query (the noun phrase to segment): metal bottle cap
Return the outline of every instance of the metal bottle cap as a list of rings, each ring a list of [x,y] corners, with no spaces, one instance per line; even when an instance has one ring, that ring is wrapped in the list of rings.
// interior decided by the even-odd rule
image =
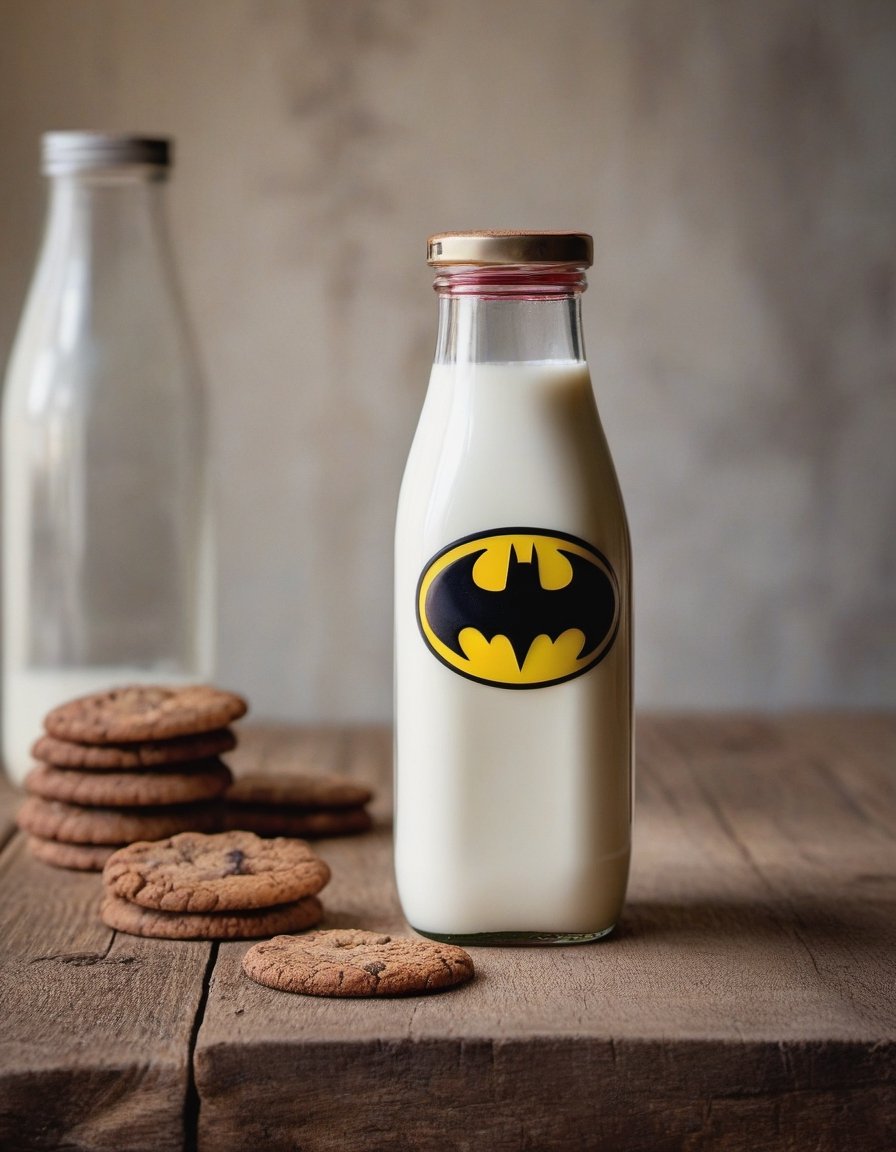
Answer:
[[[172,164],[172,143],[168,138],[144,137],[122,134],[87,131],[57,131],[45,133],[42,138],[42,171],[48,175],[59,175],[129,166],[138,166],[166,171]]]
[[[427,247],[427,263],[432,266],[463,265],[572,264],[588,267],[593,263],[593,241],[591,235],[581,232],[537,231],[472,231],[439,233],[429,237]]]

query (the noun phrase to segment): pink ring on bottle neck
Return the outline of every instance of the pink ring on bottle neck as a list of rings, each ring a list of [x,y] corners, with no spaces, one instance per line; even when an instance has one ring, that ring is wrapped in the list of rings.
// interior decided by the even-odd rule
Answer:
[[[434,290],[441,296],[474,296],[488,298],[540,299],[576,296],[587,289],[586,265],[562,263],[558,264],[490,265],[459,265],[440,268],[433,282]]]

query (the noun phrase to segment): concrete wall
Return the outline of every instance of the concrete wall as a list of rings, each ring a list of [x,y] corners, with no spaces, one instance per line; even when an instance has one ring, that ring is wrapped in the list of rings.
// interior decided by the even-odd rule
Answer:
[[[423,245],[429,231],[470,227],[574,227],[594,231],[599,256],[586,300],[587,339],[599,402],[626,496],[636,550],[638,690],[641,705],[706,707],[892,703],[896,694],[896,339],[896,6],[886,0],[551,0],[294,0],[2,0],[0,19],[0,352],[6,356],[37,245],[43,207],[36,141],[45,128],[102,127],[174,133],[179,147],[170,207],[179,260],[211,388],[220,516],[220,680],[248,692],[259,716],[385,718],[391,702],[391,534],[397,486],[427,379],[436,316]]]

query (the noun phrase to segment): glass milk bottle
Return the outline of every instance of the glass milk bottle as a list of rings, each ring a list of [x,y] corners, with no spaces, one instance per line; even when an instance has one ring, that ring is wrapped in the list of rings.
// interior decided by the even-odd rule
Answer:
[[[414,929],[432,938],[477,944],[521,940],[561,943],[594,940],[612,931],[624,902],[630,851],[633,735],[630,543],[621,495],[597,411],[583,346],[580,305],[593,244],[585,233],[472,233],[436,235],[429,240],[428,261],[436,270],[439,316],[436,352],[428,391],[402,483],[396,527],[396,875],[404,913]]]
[[[212,673],[212,612],[209,519],[202,387],[176,284],[163,215],[163,193],[171,160],[168,140],[83,132],[57,132],[43,138],[43,170],[50,178],[49,209],[41,251],[8,369],[2,414],[3,608],[2,722],[4,763],[9,776],[20,781],[30,766],[28,752],[48,709],[66,698],[132,681],[172,683],[208,679]]]

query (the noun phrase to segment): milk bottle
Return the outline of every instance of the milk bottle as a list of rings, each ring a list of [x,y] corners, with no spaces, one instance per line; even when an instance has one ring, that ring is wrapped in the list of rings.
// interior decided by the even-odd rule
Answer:
[[[400,491],[395,549],[396,773],[396,875],[404,912],[415,930],[438,939],[483,944],[518,939],[560,943],[594,940],[612,931],[624,901],[630,849],[633,738],[630,544],[622,500],[597,411],[582,342],[580,302],[593,245],[584,233],[487,233],[439,234],[429,240],[429,263],[437,269],[439,327],[432,376]]]
[[[50,180],[50,201],[44,240],[9,365],[3,401],[3,630],[2,707],[4,764],[9,776],[20,781],[30,766],[28,750],[48,709],[74,696],[135,681],[169,683],[209,679],[212,673],[212,599],[210,526],[202,388],[169,252],[162,197],[171,161],[169,140],[86,132],[58,132],[43,137],[43,167]]]

